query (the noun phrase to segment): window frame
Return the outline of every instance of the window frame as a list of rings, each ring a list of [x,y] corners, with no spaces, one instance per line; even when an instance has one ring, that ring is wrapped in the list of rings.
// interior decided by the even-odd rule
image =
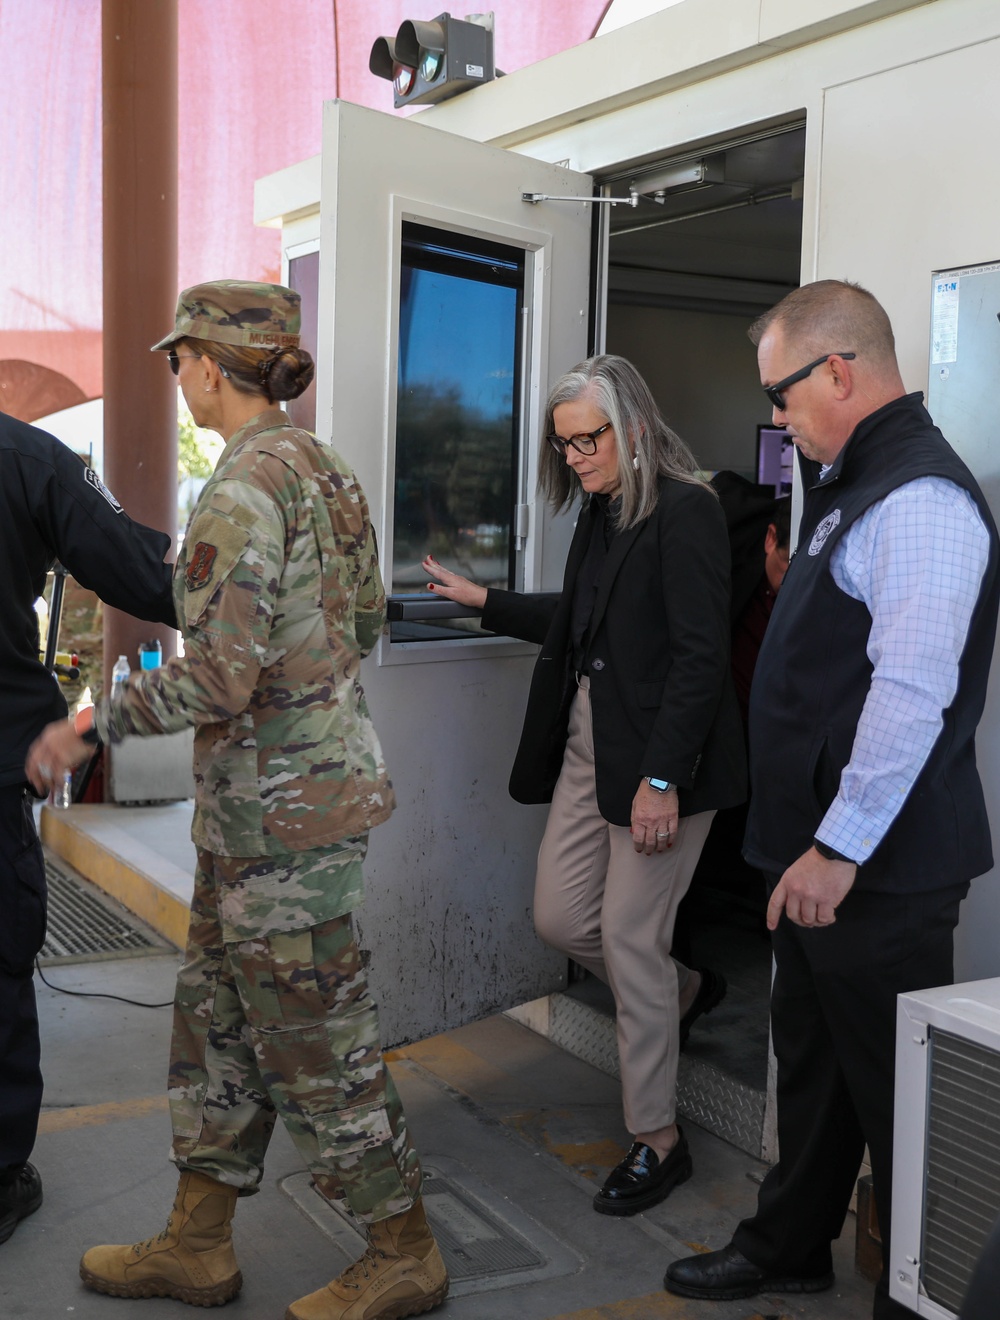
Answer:
[[[485,225],[482,216],[467,215],[392,194],[392,244],[389,289],[389,354],[391,369],[387,374],[382,502],[383,516],[379,534],[380,556],[384,582],[391,583],[393,576],[399,332],[404,224],[415,224],[460,237],[483,240],[524,251],[524,271],[519,352],[520,376],[516,405],[518,435],[514,484],[515,556],[514,591],[535,590],[541,558],[538,536],[541,529],[536,484],[539,438],[530,434],[530,419],[547,371],[540,357],[541,331],[547,285],[546,262],[552,259],[548,239],[539,242],[537,231],[522,230],[496,221]],[[378,665],[389,665],[532,654],[536,645],[505,636],[475,635],[417,641],[392,639],[387,629],[377,645]],[[427,598],[430,616],[445,609],[443,601]]]

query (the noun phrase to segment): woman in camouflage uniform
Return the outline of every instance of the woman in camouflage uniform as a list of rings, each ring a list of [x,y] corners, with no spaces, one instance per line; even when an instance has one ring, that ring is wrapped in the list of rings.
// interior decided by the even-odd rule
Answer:
[[[299,396],[313,376],[312,358],[299,346],[299,296],[280,286],[221,281],[182,292],[174,330],[154,348],[166,352],[196,423],[219,431],[227,445],[192,515],[173,579],[185,653],[157,670],[133,674],[121,700],[102,702],[78,724],[52,724],[32,750],[27,772],[39,788],[89,751],[79,733],[108,742],[195,727],[193,838],[199,852],[187,953],[178,978],[169,1083],[174,1159],[182,1174],[166,1233],[137,1245],[94,1247],[82,1258],[81,1275],[90,1287],[119,1297],[170,1296],[199,1306],[223,1303],[242,1287],[229,1229],[237,1197],[257,1190],[275,1115],[280,1115],[325,1197],[346,1204],[368,1227],[370,1246],[364,1257],[327,1286],[290,1306],[286,1320],[373,1320],[417,1314],[444,1300],[449,1282],[420,1199],[421,1173],[397,1093],[382,1061],[376,1012],[353,936],[350,912],[360,900],[367,831],[388,818],[395,802],[357,673],[383,627],[385,602],[364,493],[337,453],[291,423],[275,402]]]

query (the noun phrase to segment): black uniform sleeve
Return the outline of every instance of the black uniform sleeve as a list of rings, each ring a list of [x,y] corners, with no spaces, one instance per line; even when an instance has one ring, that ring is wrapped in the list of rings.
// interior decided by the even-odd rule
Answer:
[[[132,520],[93,470],[85,466],[75,454],[57,441],[51,448],[51,466],[43,497],[34,508],[44,542],[54,549],[59,560],[83,586],[94,591],[104,602],[138,618],[177,627],[171,587],[172,565],[162,562],[170,546],[170,536]]]

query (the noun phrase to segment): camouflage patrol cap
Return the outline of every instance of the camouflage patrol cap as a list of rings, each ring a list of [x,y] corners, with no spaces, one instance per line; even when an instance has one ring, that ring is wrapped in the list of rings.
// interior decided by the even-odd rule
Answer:
[[[183,291],[178,298],[175,328],[150,351],[169,350],[178,339],[188,337],[241,347],[274,349],[298,347],[300,342],[300,295],[292,289],[273,284],[231,280],[220,280],[193,286]]]

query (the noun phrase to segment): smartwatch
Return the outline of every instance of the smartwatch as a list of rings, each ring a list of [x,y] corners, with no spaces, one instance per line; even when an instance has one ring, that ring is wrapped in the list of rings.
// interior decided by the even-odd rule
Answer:
[[[83,707],[73,719],[74,730],[77,734],[87,745],[96,747],[101,741],[97,728],[94,722],[94,707]]]
[[[669,791],[676,791],[677,785],[667,780],[648,776],[644,778],[651,788],[660,793],[665,793]]]
[[[814,837],[813,842],[813,846],[818,853],[827,860],[839,861],[854,864],[853,860]]]

